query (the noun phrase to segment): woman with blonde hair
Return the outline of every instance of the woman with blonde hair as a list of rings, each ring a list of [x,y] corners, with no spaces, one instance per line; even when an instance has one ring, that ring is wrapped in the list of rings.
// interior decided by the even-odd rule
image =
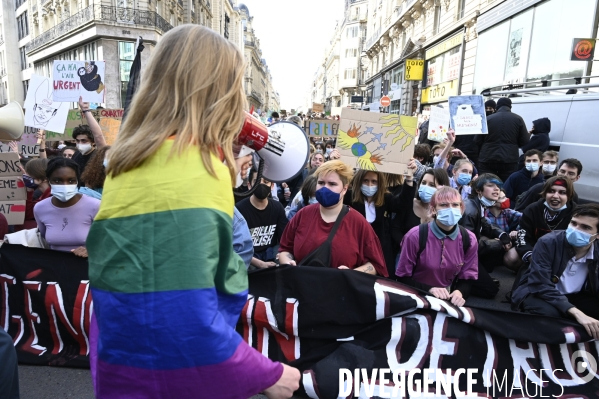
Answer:
[[[279,264],[307,266],[329,267],[341,269],[351,269],[371,274],[388,275],[380,243],[374,231],[367,221],[359,213],[343,204],[343,199],[348,190],[353,174],[352,168],[338,159],[324,163],[316,171],[317,180],[315,197],[319,204],[305,206],[291,219],[282,236],[279,251]]]
[[[210,29],[195,25],[182,25],[170,31],[160,39],[144,72],[140,86],[110,154],[101,207],[88,239],[90,280],[94,301],[94,314],[90,336],[90,358],[96,398],[228,397],[246,398],[263,391],[270,398],[288,398],[298,386],[299,371],[271,361],[247,345],[235,330],[235,324],[246,301],[248,284],[245,264],[233,251],[232,236],[233,197],[232,188],[236,173],[232,145],[242,126],[247,105],[242,85],[245,68],[243,56],[234,45]]]

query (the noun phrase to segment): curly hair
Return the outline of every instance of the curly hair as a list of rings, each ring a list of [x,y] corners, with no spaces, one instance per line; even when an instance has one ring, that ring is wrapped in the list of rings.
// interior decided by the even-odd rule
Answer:
[[[72,134],[73,139],[75,139],[80,135],[86,135],[90,142],[93,143],[95,142],[93,134],[90,126],[88,125],[79,125],[73,129]]]
[[[94,153],[88,162],[81,177],[86,186],[93,189],[103,188],[106,177],[106,172],[103,163],[106,156],[106,152],[110,149],[110,146],[105,146],[98,150],[94,151]]]

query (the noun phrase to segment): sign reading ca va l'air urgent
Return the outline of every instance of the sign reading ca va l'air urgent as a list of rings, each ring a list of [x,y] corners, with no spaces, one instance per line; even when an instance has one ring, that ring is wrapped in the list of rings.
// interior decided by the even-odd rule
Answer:
[[[421,99],[421,104],[436,103],[446,101],[448,100],[450,96],[454,96],[458,95],[458,80],[456,79],[451,81],[428,87],[422,90]]]
[[[409,59],[405,61],[405,70],[404,77],[406,81],[418,81],[423,79],[424,71],[424,65],[425,61],[421,59]]]
[[[316,137],[332,137],[337,136],[339,125],[339,121],[331,120],[313,120],[309,122],[308,131],[308,135]]]
[[[573,41],[571,56],[571,61],[593,61],[594,54],[596,42],[596,39],[586,38],[574,38]]]

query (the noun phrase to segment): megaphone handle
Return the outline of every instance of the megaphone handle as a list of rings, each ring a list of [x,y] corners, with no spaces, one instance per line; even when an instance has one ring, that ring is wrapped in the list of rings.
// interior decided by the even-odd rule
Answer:
[[[260,159],[258,167],[256,181],[258,184],[254,184],[251,189],[245,192],[241,193],[239,193],[235,191],[233,191],[235,196],[239,198],[245,198],[250,196],[254,193],[257,188],[262,178],[262,176],[264,165],[264,160]]]

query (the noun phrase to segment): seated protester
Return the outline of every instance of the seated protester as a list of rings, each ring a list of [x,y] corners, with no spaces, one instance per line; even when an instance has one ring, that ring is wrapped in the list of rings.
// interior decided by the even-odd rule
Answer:
[[[236,207],[245,219],[250,230],[253,241],[254,254],[251,263],[252,266],[260,269],[275,266],[276,249],[288,221],[285,215],[285,211],[283,207],[279,202],[268,197],[271,192],[272,183],[263,179],[259,182],[256,181],[257,175],[257,170],[251,169],[249,175],[248,185],[251,190],[253,185],[258,184],[257,188],[251,196],[237,203]]]
[[[455,306],[463,306],[470,293],[472,281],[478,279],[477,241],[475,235],[457,224],[464,210],[464,204],[460,194],[455,189],[448,187],[441,187],[436,191],[431,199],[430,206],[434,221],[412,228],[404,237],[401,245],[402,249],[396,271],[399,282],[421,289],[430,293],[437,298],[451,301]]]
[[[559,154],[555,151],[550,150],[544,152],[542,156],[542,172],[545,179],[547,179],[557,174],[557,166],[559,159]]]
[[[576,159],[570,158],[561,161],[556,175],[559,176],[567,177],[574,183],[580,179],[582,168],[582,164]],[[541,193],[543,189],[545,182],[539,183],[532,187],[518,198],[516,203],[515,210],[522,212],[531,204],[537,202],[541,197]],[[574,190],[572,198],[573,202],[578,202],[578,196]]]
[[[107,152],[110,148],[110,146],[106,146],[96,151],[95,151],[88,164],[87,167],[81,176],[81,179],[85,182],[85,186],[79,188],[79,192],[97,199],[101,201],[104,184],[106,178]]]
[[[500,190],[500,193],[497,202],[493,205],[486,208],[483,214],[490,224],[510,234],[512,241],[517,237],[517,232],[522,215],[523,214],[510,208],[510,201],[503,190]],[[521,260],[513,244],[512,247],[503,257],[503,264],[512,271],[517,271],[521,264]]]
[[[330,155],[333,150],[335,146],[335,144],[333,140],[327,140],[325,144],[325,158],[327,161],[331,159],[330,156]]]
[[[469,160],[465,159],[460,159],[453,165],[453,169],[454,175],[450,179],[450,186],[453,188],[458,190],[463,199],[467,199],[471,193],[470,181],[471,182],[474,171],[473,164]]]
[[[519,196],[535,185],[544,182],[544,177],[540,170],[542,153],[535,149],[527,151],[524,155],[525,167],[517,171],[510,175],[503,185],[506,195],[515,206],[516,201]]]
[[[437,146],[433,146],[433,152],[435,156],[433,163],[433,168],[445,169],[449,177],[453,177],[453,171],[454,165],[450,164],[453,157],[461,158],[463,160],[469,161],[468,157],[460,150],[452,147],[456,139],[456,136],[454,130],[450,128],[447,134],[446,142]],[[473,171],[473,175],[477,175],[478,172],[472,163]]]
[[[333,160],[321,165],[315,173],[318,178],[316,196],[319,204],[309,205],[300,210],[288,224],[283,234],[279,251],[279,263],[284,264],[350,269],[374,275],[377,274],[388,277],[385,261],[379,241],[374,231],[365,218],[355,210],[343,205],[343,198],[347,192],[353,173],[351,167],[339,160]]]
[[[309,164],[304,170],[304,174],[305,172],[306,176],[309,170],[314,170],[322,165],[325,161],[324,155],[320,152],[316,151],[315,153],[311,155],[309,162]]]
[[[304,183],[296,196],[285,210],[288,220],[291,220],[296,213],[305,206],[317,203],[318,202],[315,197],[317,177],[311,174],[304,180]]]
[[[530,205],[524,210],[520,224],[520,228],[517,239],[517,249],[522,261],[528,263],[532,254],[533,248],[541,237],[550,232],[556,230],[565,230],[569,225],[572,215],[573,210],[576,205],[572,200],[573,188],[571,180],[562,176],[556,176],[549,179],[545,184],[541,193],[542,198],[538,201]]]
[[[599,230],[599,207],[596,203],[576,206],[572,213],[572,219],[565,231],[553,231],[540,238],[533,250],[529,267],[515,287],[511,297],[513,309],[548,316],[573,318],[584,327],[588,334],[595,340],[599,339],[599,277],[597,273],[599,266],[599,243],[597,239]]]
[[[378,238],[382,248],[389,277],[394,276],[396,263],[396,251],[392,241],[390,227],[392,214],[399,214],[404,208],[398,207],[398,201],[387,189],[388,185],[386,173],[363,170],[358,170],[352,181],[351,188],[348,194],[345,198],[344,203],[349,205],[363,216],[373,229]]]
[[[2,328],[0,328],[0,359],[3,361],[0,364],[0,397],[6,399],[19,399],[20,395],[19,390],[18,363],[17,355],[14,343],[12,337]]]
[[[88,125],[80,125],[73,129],[72,136],[77,144],[77,148],[79,152],[73,155],[72,159],[79,165],[80,173],[83,173],[87,164],[92,156],[95,149],[99,149],[107,145],[101,129],[98,123],[89,109],[89,103],[83,102],[80,96],[79,105],[82,115],[84,115]]]
[[[67,146],[68,147],[64,147],[61,151],[61,155],[62,157],[72,159],[75,154],[79,152],[77,150],[75,147]]]
[[[48,164],[46,172],[51,189],[52,197],[42,200],[34,206],[34,213],[41,236],[46,240],[51,249],[59,251],[69,251],[78,256],[87,257],[86,240],[92,223],[100,207],[100,200],[78,193],[79,167],[74,161],[66,158],[53,158]]]
[[[424,223],[428,223],[432,221],[432,217],[429,204],[433,195],[439,188],[450,185],[447,173],[442,169],[427,169],[416,187],[414,180],[407,176],[405,177],[403,187],[398,199],[398,207],[407,210],[398,215],[392,220],[391,229],[393,240],[396,245],[400,245],[404,236],[408,232],[414,227]],[[415,162],[411,161],[407,167],[415,170],[416,166]]]
[[[549,149],[550,141],[549,134],[551,130],[551,121],[547,118],[541,118],[532,122],[533,126],[530,132],[531,134],[529,142],[520,148],[524,154],[524,156],[520,156],[518,168],[521,169],[524,165],[526,152],[534,149],[542,153]]]
[[[494,206],[499,198],[502,182],[496,175],[490,174],[481,174],[472,184],[473,192],[470,198],[465,201],[466,210],[460,222],[460,224],[475,234],[478,240],[479,272],[479,277],[483,269],[490,273],[492,272],[495,266],[517,261],[518,256],[513,247],[511,239],[508,233],[494,226],[485,218],[484,213],[485,209]]]
[[[34,206],[39,202],[51,196],[51,190],[46,177],[46,171],[49,159],[41,158],[30,160],[25,166],[25,170],[26,174],[23,175],[23,181],[26,187],[27,198],[26,203],[24,224],[19,226],[15,226],[15,231],[19,231],[25,229],[30,229],[38,227],[34,215]]]
[[[413,158],[418,161],[423,165],[424,165],[428,164],[431,160],[430,159],[430,155],[432,152],[431,147],[427,144],[422,143],[424,144],[417,144],[414,148],[414,153]]]
[[[247,269],[250,265],[254,254],[253,241],[246,221],[242,214],[234,206],[233,221],[233,249],[236,254],[238,254],[243,261]]]

